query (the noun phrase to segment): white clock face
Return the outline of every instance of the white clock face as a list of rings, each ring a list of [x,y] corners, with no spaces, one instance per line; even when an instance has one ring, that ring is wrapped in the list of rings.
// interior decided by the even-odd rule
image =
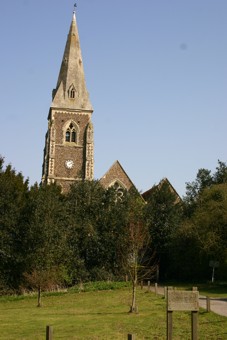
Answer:
[[[73,160],[66,160],[65,163],[66,168],[71,169],[73,168],[74,164]]]

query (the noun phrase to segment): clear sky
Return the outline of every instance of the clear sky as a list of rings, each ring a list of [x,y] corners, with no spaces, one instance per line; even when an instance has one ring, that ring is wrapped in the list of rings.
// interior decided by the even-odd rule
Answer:
[[[95,179],[100,178],[116,160],[120,162],[135,185],[142,192],[147,190],[160,181],[163,177],[167,177],[180,195],[185,195],[185,183],[194,180],[198,169],[205,168],[215,171],[218,159],[227,162],[227,0],[77,0],[77,19],[87,86],[94,109],[93,118],[95,137]],[[5,157],[6,164],[10,163],[33,183],[41,179],[44,139],[47,128],[47,117],[51,101],[52,88],[55,88],[68,32],[71,21],[74,1],[68,0],[2,0],[0,14],[0,39],[1,43],[0,82],[1,117],[0,124],[0,154]]]

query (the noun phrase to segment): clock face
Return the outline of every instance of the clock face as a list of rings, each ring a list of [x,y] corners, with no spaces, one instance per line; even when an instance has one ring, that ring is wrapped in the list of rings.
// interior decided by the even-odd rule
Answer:
[[[66,160],[65,163],[66,168],[71,169],[73,168],[74,164],[73,160]]]

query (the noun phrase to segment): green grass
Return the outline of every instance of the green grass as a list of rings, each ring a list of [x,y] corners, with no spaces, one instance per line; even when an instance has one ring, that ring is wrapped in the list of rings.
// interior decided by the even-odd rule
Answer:
[[[55,294],[44,296],[42,300],[44,306],[40,308],[36,307],[37,302],[35,296],[22,298],[0,298],[0,339],[14,340],[21,339],[25,340],[30,339],[34,340],[45,339],[45,333],[46,325],[51,325],[54,329],[54,339],[94,339],[102,340],[107,339],[127,339],[127,334],[132,333],[136,335],[136,340],[143,339],[166,339],[166,303],[163,297],[154,294],[138,288],[138,300],[139,314],[128,314],[130,304],[131,294],[130,288],[122,288],[117,290],[92,291],[80,293],[71,292],[57,295]],[[219,316],[213,313],[207,313],[202,309],[199,314],[199,340],[216,339],[227,339],[227,318]],[[173,312],[173,318],[174,340],[182,340],[191,338],[190,329],[190,313],[184,312],[183,313]]]

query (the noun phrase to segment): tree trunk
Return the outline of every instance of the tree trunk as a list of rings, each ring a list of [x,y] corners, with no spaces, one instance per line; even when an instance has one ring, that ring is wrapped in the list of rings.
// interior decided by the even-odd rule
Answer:
[[[41,307],[41,286],[39,286],[38,289],[38,302],[37,307]]]
[[[130,310],[131,313],[133,313],[137,312],[136,300],[136,296],[137,280],[137,265],[136,263],[133,270],[132,285],[132,302]]]

